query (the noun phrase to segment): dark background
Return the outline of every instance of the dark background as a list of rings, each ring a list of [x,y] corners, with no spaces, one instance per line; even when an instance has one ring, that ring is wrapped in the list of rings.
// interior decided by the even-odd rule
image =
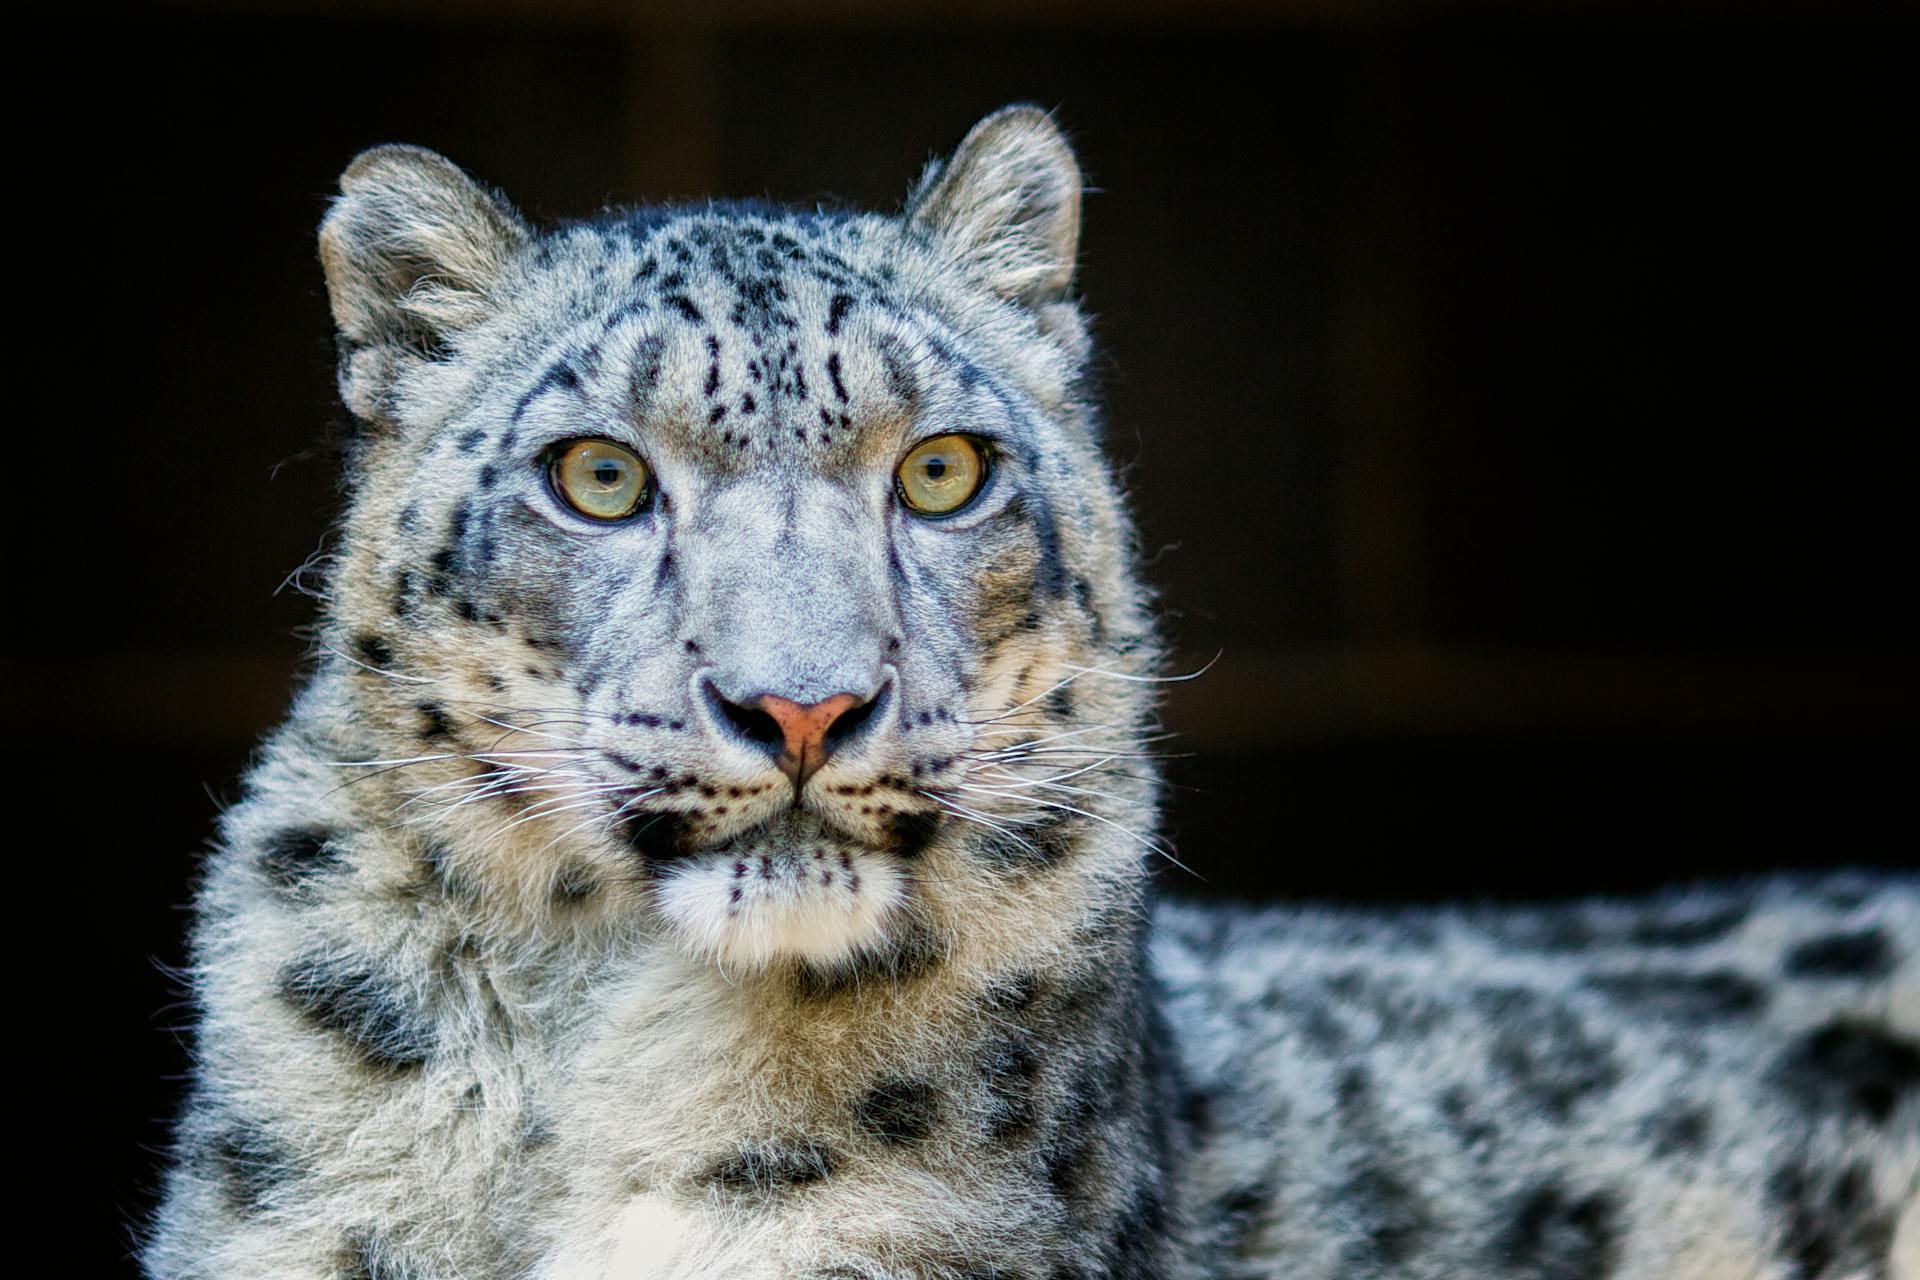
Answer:
[[[5,694],[26,878],[56,896],[25,923],[59,1049],[38,1065],[51,1113],[69,1087],[86,1101],[47,1145],[57,1184],[100,1207],[64,1274],[124,1268],[125,1223],[144,1206],[183,1054],[167,1028],[193,859],[257,734],[283,713],[312,606],[280,582],[324,542],[336,498],[331,337],[311,235],[337,172],[361,146],[398,139],[437,147],[542,217],[587,213],[604,203],[725,193],[894,207],[922,162],[1004,101],[1040,102],[1075,134],[1090,181],[1081,284],[1101,337],[1111,451],[1130,483],[1181,668],[1218,663],[1167,697],[1179,741],[1173,821],[1191,893],[1402,900],[1616,891],[1761,868],[1913,864],[1913,491],[1915,34],[1894,5],[1516,5],[945,3],[912,20],[861,0],[626,11],[609,2],[388,5],[80,7],[15,50],[16,69],[53,87],[16,129],[15,308],[34,332],[14,440],[15,546],[28,596],[8,633]]]

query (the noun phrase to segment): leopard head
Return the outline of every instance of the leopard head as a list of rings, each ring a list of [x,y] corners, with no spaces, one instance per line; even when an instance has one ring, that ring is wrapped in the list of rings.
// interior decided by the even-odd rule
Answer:
[[[406,821],[424,825],[467,879],[534,912],[606,891],[613,910],[640,913],[689,949],[740,967],[792,961],[827,970],[899,948],[913,931],[962,932],[968,903],[1000,899],[1034,877],[1133,864],[1153,784],[1131,758],[1151,709],[1141,687],[1155,660],[1126,520],[1084,393],[1088,337],[1071,292],[1080,220],[1081,175],[1064,137],[1042,111],[1011,107],[979,123],[949,160],[929,166],[896,216],[722,205],[624,212],[541,230],[436,153],[382,146],[355,159],[321,230],[321,253],[340,341],[340,392],[358,424],[339,565],[329,586],[323,639],[371,761],[396,761],[385,793]]]

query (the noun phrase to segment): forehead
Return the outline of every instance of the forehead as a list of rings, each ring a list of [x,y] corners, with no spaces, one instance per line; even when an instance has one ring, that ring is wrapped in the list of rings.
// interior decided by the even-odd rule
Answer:
[[[582,402],[617,418],[644,421],[653,443],[746,462],[769,450],[861,452],[896,448],[901,431],[930,411],[945,419],[989,420],[1005,397],[926,303],[925,280],[909,291],[901,262],[910,249],[895,223],[874,217],[809,220],[716,212],[648,222],[638,219],[571,229],[540,246],[522,324],[525,350],[539,349],[538,362],[524,369],[515,415],[536,424]]]

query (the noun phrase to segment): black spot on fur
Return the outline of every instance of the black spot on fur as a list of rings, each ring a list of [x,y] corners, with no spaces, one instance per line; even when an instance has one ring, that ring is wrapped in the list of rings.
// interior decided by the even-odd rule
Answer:
[[[553,901],[556,905],[565,906],[577,904],[591,898],[600,888],[600,879],[591,868],[573,863],[563,868],[555,878],[551,895]]]
[[[986,833],[970,847],[970,852],[988,864],[1012,872],[1017,872],[1051,864],[1070,856],[1080,849],[1079,838],[1085,824],[1075,815],[1055,809],[1046,811],[1035,821],[1007,831]]]
[[[1167,1231],[1167,1215],[1164,1193],[1157,1181],[1148,1181],[1137,1188],[1131,1205],[1122,1211],[1114,1229],[1112,1248],[1113,1260],[1109,1273],[1115,1280],[1152,1280],[1165,1274],[1162,1264],[1163,1244]]]
[[[430,564],[433,571],[429,578],[429,591],[436,596],[445,596],[453,590],[453,576],[455,569],[455,558],[453,550],[449,548],[441,548],[430,559]]]
[[[826,365],[827,371],[836,396],[840,402],[846,403],[851,400],[842,376],[842,367],[840,353],[836,351],[829,355]]]
[[[661,376],[665,347],[664,341],[655,334],[644,339],[635,348],[632,358],[630,386],[636,399],[643,401],[656,389]]]
[[[1705,909],[1690,905],[1684,908],[1662,907],[1637,917],[1567,911],[1529,912],[1502,915],[1489,926],[1510,945],[1548,951],[1571,952],[1610,946],[1626,946],[1636,948],[1692,948],[1716,941],[1734,930],[1748,918],[1751,909],[1743,905]]]
[[[688,851],[686,842],[692,831],[686,817],[672,813],[640,813],[629,819],[627,825],[629,845],[644,859],[651,862],[662,863],[684,856]]]
[[[1621,1078],[1621,1069],[1605,1043],[1590,1035],[1577,1016],[1524,987],[1484,988],[1473,993],[1473,1002],[1497,1030],[1491,1053],[1491,1064],[1512,1083],[1516,1091],[1551,1119],[1565,1120],[1582,1100],[1611,1088]]]
[[[1639,921],[1628,931],[1627,940],[1630,945],[1650,947],[1692,947],[1718,940],[1734,930],[1748,918],[1751,910],[1743,905]]]
[[[206,1145],[202,1156],[216,1177],[230,1206],[239,1213],[253,1213],[264,1209],[276,1191],[298,1175],[291,1155],[263,1129],[252,1124],[235,1123],[218,1132]]]
[[[854,304],[854,300],[849,294],[837,293],[832,298],[829,305],[829,312],[826,328],[827,335],[836,337],[839,333],[842,323]]]
[[[409,1072],[423,1066],[433,1054],[434,1029],[424,1014],[395,991],[386,978],[361,961],[319,954],[295,958],[281,973],[280,996],[312,1024],[344,1039],[366,1064],[391,1073]]]
[[[547,369],[529,390],[521,396],[512,413],[512,420],[518,422],[530,405],[540,397],[552,391],[563,390],[577,392],[581,387],[579,375],[563,357]],[[500,445],[502,452],[510,448],[514,433],[508,432],[502,438]]]
[[[932,1133],[935,1124],[938,1099],[930,1085],[920,1080],[895,1079],[882,1082],[867,1092],[856,1105],[856,1119],[864,1130],[887,1144],[905,1145],[923,1141]]]
[[[1023,971],[1009,974],[997,979],[982,993],[986,1002],[999,1016],[1022,1015],[1034,1008],[1043,990],[1042,981],[1036,973]]]
[[[1643,1128],[1654,1155],[1667,1158],[1692,1154],[1699,1151],[1704,1145],[1711,1129],[1712,1114],[1704,1105],[1673,1109],[1648,1118]]]
[[[1500,1127],[1489,1117],[1480,1113],[1476,1097],[1466,1089],[1455,1085],[1442,1092],[1437,1099],[1439,1108],[1450,1132],[1454,1134],[1462,1148],[1469,1149],[1491,1143],[1500,1137]]]
[[[1496,1251],[1500,1261],[1528,1280],[1602,1280],[1613,1268],[1616,1252],[1615,1206],[1609,1196],[1599,1192],[1577,1199],[1557,1184],[1546,1184],[1523,1195],[1506,1209],[1506,1223],[1497,1238]]]
[[[1783,968],[1789,976],[1809,978],[1846,978],[1865,979],[1883,977],[1895,968],[1896,958],[1886,933],[1878,928],[1836,933],[1804,941],[1790,950],[1784,959]]]
[[[1260,1003],[1264,1010],[1282,1015],[1291,1032],[1303,1044],[1331,1057],[1343,1057],[1353,1044],[1351,1032],[1326,999],[1323,984],[1313,980],[1302,980],[1282,977],[1277,979],[1262,996]]]
[[[355,655],[360,661],[368,666],[384,671],[390,669],[394,660],[393,652],[385,640],[376,634],[364,633],[355,638],[353,644]]]
[[[1771,1074],[1772,1081],[1806,1110],[1844,1116],[1857,1116],[1883,1124],[1902,1101],[1920,1085],[1920,1048],[1873,1025],[1843,1019],[1809,1033],[1780,1056]]]
[[[1729,970],[1694,973],[1679,971],[1644,971],[1591,975],[1585,985],[1640,1014],[1684,1020],[1754,1015],[1764,1008],[1768,994],[1755,982]]]
[[[1099,1156],[1096,1144],[1100,1134],[1102,1108],[1091,1081],[1083,1077],[1075,1082],[1055,1117],[1055,1122],[1049,1143],[1042,1153],[1044,1172],[1055,1192],[1071,1207],[1085,1199],[1096,1180]]]
[[[276,888],[289,895],[302,896],[311,890],[318,881],[344,865],[344,854],[335,842],[339,833],[320,827],[285,828],[267,836],[258,855],[257,863]]]
[[[396,575],[392,610],[396,617],[406,618],[412,616],[416,606],[416,599],[419,587],[416,575],[411,570],[402,570]]]
[[[1779,1256],[1791,1266],[1793,1280],[1815,1280],[1837,1274],[1882,1274],[1890,1251],[1896,1223],[1892,1208],[1878,1205],[1872,1197],[1867,1168],[1857,1161],[1837,1171],[1812,1169],[1791,1165],[1779,1169],[1768,1179],[1767,1196],[1785,1224],[1778,1243]]]
[[[1040,1058],[1024,1039],[1010,1038],[990,1045],[982,1055],[979,1069],[986,1090],[988,1106],[986,1125],[987,1136],[992,1140],[1001,1141],[1029,1132],[1038,1117],[1037,1085],[1041,1067]]]
[[[899,857],[916,857],[922,853],[941,827],[941,817],[937,811],[895,812],[888,821],[890,852]]]
[[[737,1195],[769,1196],[776,1192],[816,1183],[833,1175],[839,1159],[828,1147],[810,1140],[795,1144],[777,1143],[740,1147],[735,1153],[715,1163],[705,1179],[719,1189]]]
[[[1242,1258],[1254,1235],[1266,1223],[1275,1199],[1273,1189],[1265,1183],[1252,1183],[1230,1189],[1218,1197],[1210,1207],[1211,1226],[1220,1248],[1228,1258]]]
[[[1073,714],[1072,687],[1064,682],[1055,685],[1049,692],[1046,699],[1047,710],[1053,718],[1063,721],[1071,719]],[[1037,619],[1037,615],[1029,614],[1027,619]],[[1028,628],[1028,623],[1023,621],[1023,629]]]
[[[1347,1251],[1351,1263],[1392,1266],[1405,1262],[1431,1224],[1426,1210],[1404,1178],[1383,1165],[1367,1161],[1340,1188],[1339,1210],[1350,1215],[1361,1238]]]
[[[442,706],[432,702],[421,702],[415,706],[421,717],[420,734],[427,739],[445,738],[451,734],[452,727]]]
[[[1173,1118],[1186,1132],[1194,1144],[1204,1143],[1213,1133],[1216,1125],[1217,1096],[1204,1088],[1185,1088],[1177,1097],[1172,1114]]]

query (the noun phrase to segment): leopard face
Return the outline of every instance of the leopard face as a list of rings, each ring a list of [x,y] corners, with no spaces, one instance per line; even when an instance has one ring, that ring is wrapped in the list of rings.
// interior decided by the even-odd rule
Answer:
[[[1068,295],[1078,218],[1078,168],[1046,116],[1017,108],[983,121],[949,164],[929,171],[898,218],[724,208],[614,216],[543,233],[432,152],[383,147],[357,160],[323,229],[322,249],[343,346],[342,395],[363,425],[327,644],[348,665],[381,759],[407,760],[406,819],[431,828],[464,874],[549,903],[616,881],[687,948],[741,966],[796,959],[827,967],[899,944],[930,883],[995,877],[1067,856],[1078,829],[1101,818],[1083,776],[1100,774],[1141,719],[1124,689],[1078,696],[1131,663],[1145,633],[1124,568],[1125,526],[1078,391],[1085,333]]]

